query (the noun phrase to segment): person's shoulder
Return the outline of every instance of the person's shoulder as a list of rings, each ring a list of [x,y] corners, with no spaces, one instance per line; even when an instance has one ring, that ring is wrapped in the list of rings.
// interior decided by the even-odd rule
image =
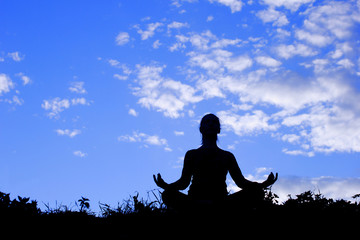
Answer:
[[[186,155],[191,155],[198,154],[199,153],[199,149],[190,149],[192,150],[188,150],[186,153]]]
[[[221,155],[222,155],[227,158],[235,158],[234,154],[229,151],[224,150],[219,148]]]

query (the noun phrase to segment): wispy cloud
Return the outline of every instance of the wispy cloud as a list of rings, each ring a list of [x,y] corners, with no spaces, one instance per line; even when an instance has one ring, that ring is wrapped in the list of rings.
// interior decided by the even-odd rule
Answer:
[[[138,25],[135,25],[135,29],[136,28],[138,33],[141,35],[141,40],[146,40],[154,36],[155,32],[159,27],[163,26],[163,23],[159,22],[154,22],[156,23],[152,23],[148,24],[146,30],[142,30]]]
[[[85,94],[86,92],[85,88],[84,87],[84,82],[71,82],[70,85],[69,90],[72,92],[80,94]]]
[[[87,156],[88,154],[80,150],[77,150],[73,152],[73,155],[77,157],[83,158]]]
[[[137,117],[139,114],[136,110],[131,108],[130,110],[129,108],[128,114],[132,116]]]
[[[130,38],[129,34],[126,32],[120,32],[116,37],[115,41],[117,46],[118,44],[119,46],[124,45],[129,42]]]
[[[77,129],[70,130],[68,129],[56,129],[55,131],[58,135],[63,136],[67,136],[71,138],[72,138],[80,134],[81,132],[81,130]]]
[[[232,13],[233,13],[241,11],[243,4],[241,0],[209,0],[209,2],[214,3],[212,2],[216,2],[218,3],[226,6],[230,8]]]
[[[70,108],[70,106],[81,105],[89,105],[90,103],[84,98],[62,99],[58,97],[55,98],[47,100],[43,100],[43,102],[41,105],[42,108],[48,112],[47,115],[50,118],[54,118],[56,119],[60,117],[60,113],[64,111],[66,109]]]
[[[18,62],[22,61],[25,57],[25,56],[21,54],[17,51],[15,52],[8,53],[8,57],[12,59],[14,61]]]
[[[0,95],[4,93],[6,93],[10,91],[14,86],[14,84],[9,76],[5,74],[1,73],[0,76]]]
[[[167,140],[164,138],[162,138],[157,135],[150,135],[140,132],[134,131],[132,135],[123,135],[118,137],[118,141],[125,142],[136,142],[145,144],[143,146],[147,147],[149,145],[159,146],[164,147],[164,150],[167,151],[172,151],[172,150],[168,145]]]

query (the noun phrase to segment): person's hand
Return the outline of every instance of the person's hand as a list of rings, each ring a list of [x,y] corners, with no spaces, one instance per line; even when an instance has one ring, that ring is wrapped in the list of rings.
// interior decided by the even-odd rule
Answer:
[[[161,188],[165,189],[169,186],[168,185],[162,178],[160,174],[159,172],[157,175],[157,179],[155,175],[153,175],[154,180],[157,186]]]
[[[271,172],[268,177],[262,184],[264,187],[265,188],[270,186],[276,182],[278,178],[278,173],[276,173],[275,177],[273,173],[274,172]]]

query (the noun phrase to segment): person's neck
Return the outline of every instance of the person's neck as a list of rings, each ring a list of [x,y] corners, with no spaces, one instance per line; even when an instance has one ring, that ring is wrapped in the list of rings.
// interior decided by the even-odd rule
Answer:
[[[215,137],[213,136],[210,137],[203,137],[202,142],[202,147],[205,148],[218,148],[217,143],[216,135]]]

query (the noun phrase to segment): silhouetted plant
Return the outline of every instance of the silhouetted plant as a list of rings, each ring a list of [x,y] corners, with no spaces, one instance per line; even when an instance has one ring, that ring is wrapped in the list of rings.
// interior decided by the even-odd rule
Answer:
[[[358,198],[360,198],[360,194],[356,194],[351,197],[356,200]]]
[[[273,204],[277,204],[280,202],[277,200],[279,197],[279,196],[271,191],[271,188],[267,189],[269,190],[265,190],[265,196],[264,200],[266,203]]]
[[[13,200],[10,199],[10,194],[6,194],[2,192],[0,192],[0,209],[3,213],[7,214],[26,215],[36,215],[41,213],[41,211],[37,206],[37,201],[31,200],[33,201],[29,202],[30,198],[22,197],[18,196],[18,198]]]
[[[80,212],[87,212],[85,211],[89,210],[90,206],[89,200],[90,201],[88,198],[80,197],[82,198],[78,200],[80,208]]]

